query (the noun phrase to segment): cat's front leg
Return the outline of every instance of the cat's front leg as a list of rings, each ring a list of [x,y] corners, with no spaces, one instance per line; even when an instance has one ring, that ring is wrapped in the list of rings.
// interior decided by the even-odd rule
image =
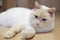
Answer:
[[[35,35],[36,31],[32,28],[27,28],[23,30],[22,30],[20,34],[19,40],[26,40],[26,38],[31,38]]]
[[[9,31],[5,33],[4,38],[7,39],[12,38],[15,34],[16,33],[11,30],[9,30]]]
[[[12,38],[15,34],[19,32],[24,28],[23,25],[19,24],[17,24],[13,26],[12,27],[4,36],[4,38]]]

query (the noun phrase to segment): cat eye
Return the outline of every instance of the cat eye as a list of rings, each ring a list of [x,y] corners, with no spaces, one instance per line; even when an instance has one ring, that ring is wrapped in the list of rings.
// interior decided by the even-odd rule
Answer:
[[[37,14],[36,16],[35,14],[35,18],[38,18]]]
[[[42,21],[46,21],[48,19],[43,18],[45,19],[42,19]]]

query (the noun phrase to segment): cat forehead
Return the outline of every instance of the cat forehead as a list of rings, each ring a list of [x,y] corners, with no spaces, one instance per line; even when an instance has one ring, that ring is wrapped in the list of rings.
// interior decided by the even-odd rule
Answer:
[[[34,13],[35,15],[42,16],[49,15],[48,10],[42,9],[37,9]]]

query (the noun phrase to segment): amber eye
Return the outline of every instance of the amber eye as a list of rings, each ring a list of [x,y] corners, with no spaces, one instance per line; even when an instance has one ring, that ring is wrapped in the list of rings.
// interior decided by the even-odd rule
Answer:
[[[48,19],[43,18],[42,21],[46,21]]]
[[[36,16],[35,14],[35,18],[38,18],[37,14]]]

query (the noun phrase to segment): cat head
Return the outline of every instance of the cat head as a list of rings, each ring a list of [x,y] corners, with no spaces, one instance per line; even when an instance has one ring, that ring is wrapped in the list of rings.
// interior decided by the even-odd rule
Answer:
[[[32,12],[32,14],[31,19],[34,26],[39,27],[47,27],[54,21],[54,17],[55,11],[56,10],[53,6],[53,8],[46,7],[48,6],[40,5],[36,0],[35,5],[35,6]]]

